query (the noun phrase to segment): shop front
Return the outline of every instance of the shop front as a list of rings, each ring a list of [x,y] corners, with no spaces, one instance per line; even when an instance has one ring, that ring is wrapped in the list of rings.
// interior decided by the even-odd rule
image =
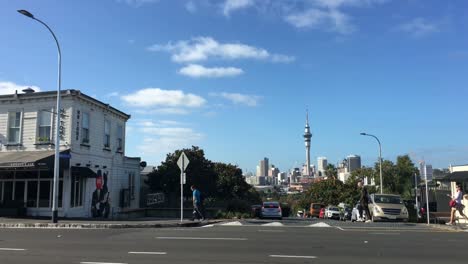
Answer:
[[[31,215],[46,215],[50,214],[52,203],[54,168],[54,151],[23,151],[21,152],[12,152],[0,153],[0,216]],[[62,209],[63,203],[64,172],[68,172],[69,164],[68,159],[61,159],[59,180],[58,185],[59,190],[58,195],[58,207]],[[67,151],[62,152],[66,155]]]

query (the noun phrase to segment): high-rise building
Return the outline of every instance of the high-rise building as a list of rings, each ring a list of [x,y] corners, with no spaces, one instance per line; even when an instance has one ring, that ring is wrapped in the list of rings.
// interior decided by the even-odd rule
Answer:
[[[326,169],[328,165],[327,158],[325,157],[318,157],[317,160],[317,170],[319,174],[319,175],[324,176],[325,174]]]
[[[356,155],[349,155],[347,158],[347,168],[349,173],[353,172],[354,170],[362,168],[361,167],[361,160],[360,156]]]
[[[259,165],[259,170],[256,172],[258,173],[257,176],[267,176],[268,174],[269,162],[268,158],[265,157],[262,161],[261,159]]]
[[[422,180],[426,180],[431,181],[432,179],[433,174],[433,170],[432,165],[427,164],[423,161],[422,161],[418,164],[420,165],[419,169],[421,177]]]
[[[310,144],[312,136],[311,132],[310,131],[308,116],[308,110],[306,113],[306,121],[305,132],[303,136],[304,137],[306,152],[306,169],[305,173],[308,177],[309,176],[311,175],[310,170]]]

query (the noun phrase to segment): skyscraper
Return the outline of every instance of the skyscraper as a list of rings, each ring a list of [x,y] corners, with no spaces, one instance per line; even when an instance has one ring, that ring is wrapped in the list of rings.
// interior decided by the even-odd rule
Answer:
[[[320,176],[325,176],[324,173],[328,165],[327,158],[325,157],[318,157],[317,159],[318,167],[317,169]]]
[[[257,177],[258,176],[268,176],[269,160],[269,159],[265,157],[263,160],[260,160],[259,169]]]
[[[360,156],[356,155],[349,155],[347,158],[347,162],[348,172],[350,173],[357,169],[360,169],[361,167],[361,160]]]
[[[306,121],[305,132],[303,136],[305,141],[306,153],[306,175],[308,176],[312,175],[310,173],[310,144],[312,136],[311,132],[310,131],[308,116],[308,109],[306,112]]]

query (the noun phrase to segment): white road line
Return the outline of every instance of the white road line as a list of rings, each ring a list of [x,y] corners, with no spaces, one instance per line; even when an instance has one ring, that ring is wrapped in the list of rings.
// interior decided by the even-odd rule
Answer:
[[[27,249],[13,248],[0,248],[1,251],[24,251]]]
[[[128,252],[128,254],[139,254],[154,255],[165,255],[168,253],[166,252]]]
[[[400,235],[400,233],[389,233],[391,232],[383,233],[379,233],[375,232],[377,233],[369,233],[369,235]]]
[[[297,258],[314,259],[318,257],[314,256],[303,256],[287,255],[269,255],[269,257],[278,258]]]
[[[273,222],[269,223],[263,224],[260,226],[284,226],[282,223],[278,222]]]
[[[258,232],[286,232],[283,230],[258,230]]]
[[[223,240],[240,241],[244,241],[248,239],[246,238],[218,238],[200,237],[156,237],[157,239],[174,240]]]
[[[233,222],[231,222],[220,224],[222,226],[242,226],[243,224],[241,222],[237,221]]]
[[[347,231],[341,227],[334,227],[342,231]]]
[[[104,262],[80,262],[80,264],[128,264],[126,263],[120,263]]]

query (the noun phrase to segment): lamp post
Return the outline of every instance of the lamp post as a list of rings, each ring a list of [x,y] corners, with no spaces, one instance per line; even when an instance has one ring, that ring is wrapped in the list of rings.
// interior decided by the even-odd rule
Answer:
[[[380,173],[380,193],[383,194],[383,186],[382,169],[382,152],[381,145],[380,141],[376,136],[362,132],[362,133],[359,134],[363,136],[368,136],[372,137],[376,139],[379,145],[379,155]]]
[[[59,43],[54,33],[48,25],[42,21],[36,18],[29,12],[25,10],[18,10],[19,13],[32,19],[37,21],[46,27],[52,35],[56,43],[58,51],[58,83],[57,94],[56,109],[55,113],[56,117],[55,136],[55,148],[54,173],[52,205],[52,222],[57,224],[58,220],[58,195],[57,197],[58,191],[59,167],[59,163],[60,145],[59,147],[60,139],[59,131],[60,127],[60,114],[61,104],[60,100],[61,84],[61,51]]]

